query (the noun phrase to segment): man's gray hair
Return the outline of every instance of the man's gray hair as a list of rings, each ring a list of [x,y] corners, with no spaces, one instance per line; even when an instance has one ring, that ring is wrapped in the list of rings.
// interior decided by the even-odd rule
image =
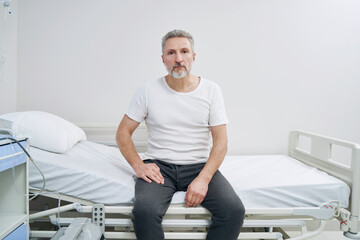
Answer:
[[[164,49],[166,41],[171,38],[178,37],[183,37],[188,39],[191,45],[192,49],[193,52],[194,50],[194,42],[193,38],[191,34],[185,31],[181,30],[173,30],[169,32],[162,38],[162,52],[164,52]]]

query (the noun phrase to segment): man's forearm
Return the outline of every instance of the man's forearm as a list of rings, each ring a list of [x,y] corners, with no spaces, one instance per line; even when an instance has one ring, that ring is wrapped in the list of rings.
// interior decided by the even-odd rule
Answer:
[[[225,141],[214,144],[212,148],[207,162],[204,167],[202,171],[200,172],[199,177],[203,178],[210,182],[212,178],[222,163],[224,159],[227,152],[227,141]]]
[[[160,168],[155,164],[151,163],[152,164],[145,164],[140,157],[137,152],[133,141],[131,137],[132,135],[132,131],[128,131],[126,128],[122,128],[120,123],[120,126],[116,135],[116,140],[121,153],[129,163],[135,172],[137,177],[141,178],[149,183],[153,181],[159,184],[164,184],[164,179],[160,172]]]
[[[133,141],[130,134],[122,133],[118,133],[116,137],[116,141],[120,151],[126,160],[127,160],[134,170],[139,164],[143,163],[140,157],[137,152]]]
[[[213,145],[211,150],[209,156],[208,160],[204,167],[202,171],[200,172],[199,177],[204,179],[208,182],[210,182],[212,178],[222,163],[224,159],[227,152],[227,146],[228,140],[226,128],[226,125],[218,125],[220,126],[211,127],[211,132],[213,141]]]
[[[204,199],[206,195],[208,190],[208,186],[211,180],[223,161],[227,151],[227,140],[226,131],[215,131],[220,134],[213,134],[213,146],[210,153],[208,160],[204,167],[196,178],[192,182],[188,187],[187,193],[185,198],[186,202],[186,207],[191,207],[199,205]]]

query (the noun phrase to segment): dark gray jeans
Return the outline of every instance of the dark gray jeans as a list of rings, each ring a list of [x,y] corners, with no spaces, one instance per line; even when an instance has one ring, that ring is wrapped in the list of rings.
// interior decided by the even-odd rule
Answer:
[[[135,197],[132,222],[133,221],[136,236],[138,240],[160,240],[164,239],[164,234],[161,222],[171,202],[173,194],[177,191],[186,191],[188,186],[199,174],[205,164],[183,165],[176,165],[157,160],[145,160],[146,163],[155,163],[160,169],[165,181],[164,185],[158,184],[154,182],[148,183],[140,178],[137,179],[135,187]],[[213,177],[209,184],[207,195],[201,205],[207,209],[212,213],[212,223],[207,235],[207,240],[233,240],[237,239],[243,223],[245,210],[243,205],[240,199],[234,191],[231,185],[218,170]]]

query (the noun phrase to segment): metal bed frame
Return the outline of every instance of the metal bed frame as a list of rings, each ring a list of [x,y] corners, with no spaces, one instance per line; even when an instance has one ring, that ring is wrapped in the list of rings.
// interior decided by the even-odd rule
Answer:
[[[340,229],[346,237],[353,239],[360,239],[359,227],[360,199],[360,145],[353,143],[306,132],[295,130],[290,133],[289,142],[289,155],[308,165],[315,167],[347,183],[351,190],[350,206],[346,209],[340,207],[339,202],[335,200],[316,207],[274,208],[247,208],[243,230],[237,239],[285,239],[298,240],[311,238],[321,233],[324,229],[327,222],[336,218],[340,223]],[[58,218],[56,214],[67,212],[75,212],[77,216],[83,214],[91,215],[92,222],[100,226],[106,239],[136,239],[130,218],[133,206],[106,206],[62,195],[62,199],[69,200],[74,203],[64,206],[31,214],[29,218],[31,222],[48,216],[54,225],[67,226],[77,218]],[[171,205],[167,212],[163,222],[166,239],[206,239],[206,229],[211,225],[210,212],[201,207],[186,208],[182,205]],[[339,146],[346,150],[351,158],[351,164],[347,166],[333,160],[333,149]],[[30,231],[30,237],[52,237],[56,231]],[[294,228],[300,231],[300,236],[289,238],[282,228]],[[314,230],[309,232],[306,221],[317,221],[318,227]],[[250,232],[246,230],[262,228],[262,232]]]

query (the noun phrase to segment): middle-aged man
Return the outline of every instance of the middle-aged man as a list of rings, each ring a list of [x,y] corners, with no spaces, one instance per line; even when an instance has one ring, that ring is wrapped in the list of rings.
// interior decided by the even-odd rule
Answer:
[[[174,30],[164,35],[162,43],[162,60],[169,74],[159,79],[148,82],[138,90],[118,127],[116,139],[121,152],[137,174],[133,215],[134,228],[137,239],[160,240],[165,238],[161,223],[164,216],[171,202],[173,194],[177,191],[186,191],[186,207],[203,206],[212,213],[212,222],[207,235],[208,240],[229,240],[237,239],[242,226],[245,212],[243,204],[229,183],[218,170],[227,152],[227,137],[226,124],[228,123],[221,91],[218,85],[202,77],[195,76],[190,73],[195,57],[193,37],[187,32],[180,30]],[[136,151],[131,136],[142,121],[145,121],[148,131],[148,148],[142,160]],[[210,132],[212,137],[212,146],[210,152]]]

